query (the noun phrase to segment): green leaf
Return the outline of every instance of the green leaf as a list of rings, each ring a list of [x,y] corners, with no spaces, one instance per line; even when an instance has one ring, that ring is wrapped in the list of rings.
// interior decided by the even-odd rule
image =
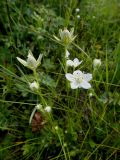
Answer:
[[[95,148],[96,147],[96,143],[91,139],[90,138],[89,143],[91,147],[91,148]]]
[[[56,85],[56,81],[55,83],[54,79],[52,79],[49,75],[45,74],[42,72],[40,75],[41,82],[46,85],[50,87],[54,87],[55,89]]]

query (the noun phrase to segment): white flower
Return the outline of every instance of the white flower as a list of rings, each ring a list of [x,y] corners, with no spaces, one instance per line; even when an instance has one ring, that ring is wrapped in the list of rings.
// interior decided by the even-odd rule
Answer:
[[[79,20],[80,19],[80,15],[77,15],[77,19]]]
[[[68,80],[70,81],[71,89],[75,89],[80,88],[88,89],[92,87],[91,86],[89,82],[92,78],[92,74],[89,73],[85,74],[79,70],[77,70],[73,72],[73,74],[68,73],[65,75]]]
[[[72,61],[73,60],[67,60],[66,63],[67,66],[71,66],[75,68],[81,64],[82,62],[83,61],[79,61],[78,58],[76,58]]]
[[[17,58],[18,61],[26,67],[32,70],[34,70],[41,64],[42,54],[40,54],[37,60],[35,59],[31,51],[29,49],[28,56],[28,57],[26,61],[18,57]]]
[[[51,112],[51,107],[50,106],[46,106],[44,110],[49,113]]]
[[[66,50],[66,53],[65,58],[68,58],[70,54],[68,50]]]
[[[65,46],[68,46],[71,42],[72,44],[72,41],[77,37],[73,35],[74,29],[73,27],[70,31],[68,30],[66,29],[68,28],[64,28],[64,30],[60,29],[59,31],[60,39],[58,37],[54,36],[54,37],[57,41],[61,43]]]
[[[38,104],[34,107],[38,110],[42,110],[42,105],[40,104]]]
[[[29,85],[31,90],[34,91],[38,90],[39,88],[39,84],[35,81],[31,83],[29,83]]]
[[[101,66],[101,59],[94,59],[93,62],[93,67],[96,68]]]
[[[74,30],[74,28],[71,29],[71,31],[68,31],[66,27],[64,30],[60,29],[59,31],[60,37],[62,42],[66,45],[70,44],[75,38],[75,36],[73,36]]]
[[[77,13],[81,10],[78,8],[75,9],[76,13]]]

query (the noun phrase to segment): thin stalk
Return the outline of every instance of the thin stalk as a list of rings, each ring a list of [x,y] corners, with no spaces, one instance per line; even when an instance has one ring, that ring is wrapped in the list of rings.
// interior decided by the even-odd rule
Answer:
[[[87,54],[84,50],[74,43],[71,43],[82,52],[88,57],[90,58],[88,54],[87,56]]]
[[[37,107],[35,107],[32,112],[29,120],[29,124],[31,124],[32,120],[37,109],[35,108]]]
[[[66,60],[66,55],[67,47],[65,47],[65,50],[64,61],[65,73],[66,74],[67,73],[67,69]]]
[[[43,96],[42,95],[40,86],[39,85],[39,90],[37,92],[41,100],[44,105],[48,105],[47,104]],[[36,70],[33,70],[33,74],[37,83],[39,84],[39,82]]]
[[[106,52],[106,89],[108,92],[108,80],[109,82],[108,78],[109,80],[108,67],[108,63],[107,50]]]
[[[58,137],[60,141],[60,143],[62,147],[63,152],[65,157],[65,160],[67,160],[67,156],[65,151],[64,144],[63,144],[60,136],[58,132],[57,133]]]
[[[66,61],[67,59],[66,58],[67,46],[65,46],[64,61],[64,71],[66,75],[67,71],[67,66]],[[66,84],[67,96],[69,93],[69,85],[67,80],[66,79]]]

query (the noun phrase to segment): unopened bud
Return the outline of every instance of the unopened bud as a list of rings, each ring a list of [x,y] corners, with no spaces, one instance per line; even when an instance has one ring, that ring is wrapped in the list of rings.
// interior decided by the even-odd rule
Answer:
[[[72,28],[70,32],[66,29],[68,28],[66,28],[62,31],[60,28],[59,32],[61,40],[61,41],[63,44],[64,45],[69,45],[75,38],[75,36],[73,36],[74,29]]]
[[[93,67],[96,68],[101,66],[101,59],[94,59],[93,62]]]
[[[37,91],[39,88],[39,84],[35,81],[29,84],[31,90],[33,91]]]
[[[44,110],[49,113],[51,112],[51,107],[50,106],[46,106]]]

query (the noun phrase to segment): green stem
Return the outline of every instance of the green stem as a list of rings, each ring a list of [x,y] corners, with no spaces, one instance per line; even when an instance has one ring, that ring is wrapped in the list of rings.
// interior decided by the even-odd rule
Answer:
[[[66,57],[67,47],[65,47],[65,51],[64,58],[64,65],[65,75],[67,72],[67,68],[66,61]]]
[[[67,67],[66,63],[67,59],[66,58],[67,46],[65,46],[64,61],[63,60],[64,64],[64,69],[65,75],[67,72]],[[67,96],[69,92],[69,85],[67,79],[66,82],[66,84]]]
[[[39,86],[39,90],[37,92],[40,98],[40,100],[41,100],[43,105],[47,105],[47,104],[43,96],[42,95],[40,85]],[[33,74],[37,83],[39,84],[39,82],[36,70],[33,70]]]
[[[90,58],[88,54],[87,56],[87,54],[84,50],[74,43],[71,43],[82,52],[88,57]]]
[[[62,143],[62,139],[58,131],[57,130],[57,134],[62,148],[65,158],[65,160],[67,160],[67,156],[66,153],[63,142]]]
[[[29,120],[29,124],[31,124],[33,117],[37,109],[35,107],[32,112]]]

